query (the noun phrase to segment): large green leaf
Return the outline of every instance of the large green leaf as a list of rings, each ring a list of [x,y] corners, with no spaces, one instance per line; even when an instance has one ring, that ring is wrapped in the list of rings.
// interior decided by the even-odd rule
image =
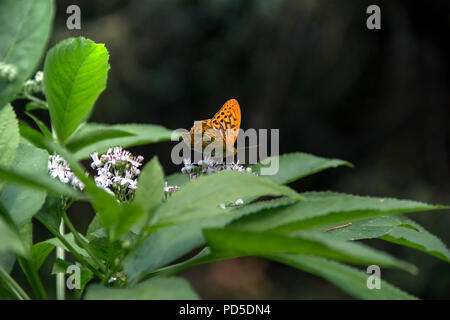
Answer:
[[[138,180],[138,187],[136,191],[135,202],[143,207],[147,214],[150,214],[162,201],[164,194],[164,173],[162,168],[159,162],[157,157],[154,157],[149,163],[145,165]]]
[[[269,257],[277,261],[319,276],[329,281],[346,292],[357,298],[372,300],[405,300],[418,299],[404,292],[396,287],[381,279],[381,285],[380,289],[368,289],[367,284],[367,280],[370,275],[361,271],[338,262],[319,257],[303,255],[299,255],[278,254]]]
[[[0,109],[2,109],[21,89],[26,79],[30,77],[34,69],[38,63],[46,46],[50,31],[53,18],[53,0],[2,0],[0,3],[0,62],[9,65],[16,70],[16,75],[12,80],[0,77]]]
[[[194,219],[194,220],[159,229],[155,231],[140,245],[136,251],[131,254],[124,264],[124,269],[128,276],[130,281],[135,281],[159,268],[167,265],[177,259],[187,254],[194,249],[199,247],[205,243],[202,231],[205,228],[213,228],[222,227],[231,221],[261,208],[261,206],[273,208],[291,203],[296,201],[285,197],[283,198],[251,204],[241,209],[236,209],[226,210],[223,215],[219,215],[207,218]],[[93,231],[97,227],[92,227]]]
[[[381,239],[420,250],[437,257],[447,262],[450,262],[450,251],[444,243],[439,238],[432,234],[415,222],[405,217],[401,217],[401,224],[387,234],[381,237]]]
[[[91,153],[96,151],[103,154],[109,147],[119,145],[123,147],[128,147],[164,141],[170,141],[173,131],[159,125],[143,124],[122,124],[112,125],[93,123],[87,123],[75,133],[68,143],[68,147],[75,155],[77,159],[87,159]],[[103,132],[103,134],[98,133]]]
[[[20,185],[8,184],[4,188],[0,194],[0,201],[9,212],[16,225],[20,227],[21,226],[31,219],[31,218],[41,207],[45,200],[46,194],[46,190],[28,188]],[[23,175],[40,175],[44,176],[48,175],[48,153],[44,150],[31,146],[21,144],[17,150],[14,161],[14,165],[11,169],[12,172],[17,172]]]
[[[247,173],[227,171],[222,172],[200,177],[186,185],[178,191],[173,194],[164,204],[160,206],[157,212],[159,219],[159,223],[164,224],[178,223],[200,218],[210,217],[216,215],[226,214],[230,211],[221,208],[219,204],[233,202],[240,198],[253,197],[258,197],[267,195],[276,196],[287,196],[296,200],[302,200],[301,196],[293,190],[285,186],[281,186],[266,178]]]
[[[194,249],[204,244],[205,241],[202,232],[202,228],[216,227],[220,227],[224,225],[233,218],[226,215],[203,219],[199,219],[184,223],[174,225],[169,227],[156,230],[147,238],[143,242],[128,258],[125,262],[124,266],[124,270],[131,282],[135,282],[147,274],[159,268],[164,266],[185,255]]]
[[[88,287],[85,297],[88,300],[197,300],[199,297],[193,290],[190,285],[185,279],[179,278],[157,278],[148,280],[130,288],[108,288],[98,285],[92,285]]]
[[[60,142],[65,143],[72,133],[77,129],[81,123],[87,119],[91,112],[95,102],[102,91],[106,88],[107,74],[110,67],[108,63],[109,56],[108,52],[103,44],[97,44],[86,38],[81,37],[79,38],[71,38],[64,40],[48,51],[45,62],[44,69],[44,80],[45,94],[48,102],[52,125]]]
[[[399,260],[389,255],[358,243],[340,240],[317,235],[308,235],[308,237],[303,235],[291,236],[284,235],[267,232],[253,232],[237,230],[230,228],[223,229],[208,229],[203,231],[207,242],[213,253],[264,256],[281,253],[294,254],[301,254],[319,256],[364,265],[377,265],[392,268],[399,268],[415,274],[417,270],[413,265]]]
[[[286,184],[309,175],[311,175],[329,168],[333,168],[345,165],[349,167],[353,167],[352,163],[338,159],[331,159],[318,157],[307,153],[293,153],[289,154],[285,154],[280,156],[274,156],[264,160],[267,161],[278,161],[279,168],[276,174],[272,175],[267,175],[267,177],[280,184]],[[253,171],[259,174],[261,173],[261,168],[268,166],[262,163],[259,163],[252,166]]]
[[[5,168],[0,168],[0,180],[6,181],[12,184],[20,185],[24,187],[31,188],[35,190],[42,190],[47,191],[54,194],[63,194],[78,199],[82,198],[81,193],[77,191],[73,188],[60,182],[59,180],[53,179],[48,175],[44,175],[35,173],[36,172],[31,173],[13,172]]]
[[[263,211],[252,215],[247,216],[233,223],[233,227],[248,230],[267,230],[271,229],[279,231],[298,231],[331,224],[353,222],[360,219],[385,215],[420,211],[433,210],[445,208],[444,206],[432,205],[416,201],[387,198],[366,197],[330,192],[308,192],[300,194],[304,197],[304,200],[291,205]]]

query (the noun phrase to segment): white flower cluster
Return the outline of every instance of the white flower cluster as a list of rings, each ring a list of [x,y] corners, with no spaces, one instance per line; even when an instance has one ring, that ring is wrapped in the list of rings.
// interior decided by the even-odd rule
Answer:
[[[0,76],[1,78],[5,78],[10,81],[14,81],[17,75],[17,69],[15,65],[5,63],[0,61]]]
[[[92,162],[91,167],[98,172],[95,177],[95,181],[97,185],[116,197],[120,201],[128,201],[133,199],[137,185],[137,179],[141,172],[139,168],[142,164],[144,158],[140,156],[135,157],[128,151],[119,146],[113,148],[109,148],[107,152],[99,157],[98,152],[91,153]]]
[[[228,163],[213,158],[208,155],[205,159],[201,160],[196,164],[195,163],[191,163],[190,159],[184,159],[184,166],[181,170],[182,173],[190,173],[190,179],[195,179],[199,175],[205,174],[209,174],[225,170],[243,172],[252,172],[251,168],[246,168],[238,162],[234,162]]]
[[[48,167],[49,171],[52,178],[58,178],[62,182],[66,184],[70,184],[74,187],[80,190],[83,190],[85,186],[74,174],[71,170],[67,163],[61,156],[57,155],[49,155]]]
[[[25,82],[24,87],[24,92],[27,94],[32,95],[34,94],[43,92],[43,81],[44,75],[42,71],[38,71],[36,74],[34,79],[30,79]]]

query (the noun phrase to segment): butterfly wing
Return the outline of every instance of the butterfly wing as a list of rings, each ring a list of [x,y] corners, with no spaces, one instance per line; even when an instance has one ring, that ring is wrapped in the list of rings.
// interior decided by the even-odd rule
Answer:
[[[210,121],[210,126],[215,129],[219,130],[224,142],[231,146],[235,143],[239,132],[241,121],[241,114],[240,107],[238,101],[234,99],[227,100],[222,107],[214,116]]]

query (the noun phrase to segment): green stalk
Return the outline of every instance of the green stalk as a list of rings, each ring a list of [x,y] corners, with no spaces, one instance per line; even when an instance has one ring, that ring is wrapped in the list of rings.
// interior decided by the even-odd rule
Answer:
[[[1,267],[0,268],[0,283],[2,283],[5,289],[6,289],[18,300],[30,300],[30,298],[26,293],[14,279]]]
[[[69,219],[66,213],[64,211],[63,214],[63,220],[73,235],[76,240],[79,244],[90,256],[94,261],[100,267],[102,271],[105,271],[103,263],[98,259],[92,251],[88,244],[82,239],[77,231]]]
[[[47,295],[40,279],[37,271],[32,265],[30,261],[26,259],[19,256],[17,256],[17,259],[30,284],[31,286],[36,299],[43,300],[47,300]]]
[[[56,278],[56,299],[59,300],[65,300],[65,274],[61,272],[62,273],[57,273]],[[56,250],[56,255],[57,259],[65,260],[65,252],[63,247],[57,247]],[[63,239],[64,237],[65,230],[64,226],[64,222],[62,219],[60,225],[59,230],[59,234],[60,234]]]

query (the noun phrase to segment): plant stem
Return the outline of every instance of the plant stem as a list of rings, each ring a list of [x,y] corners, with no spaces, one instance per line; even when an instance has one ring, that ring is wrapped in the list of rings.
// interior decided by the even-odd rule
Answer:
[[[38,217],[36,217],[53,235],[61,241],[61,242],[70,252],[78,261],[92,271],[98,278],[103,279],[104,275],[101,273],[86,260],[83,256],[79,254],[76,250],[59,232],[49,225],[44,221]]]
[[[64,223],[65,223],[73,235],[76,240],[86,251],[94,261],[101,269],[104,273],[105,269],[103,263],[98,259],[92,251],[88,244],[82,239],[77,231],[69,219],[66,213],[64,211],[62,216]]]
[[[18,256],[17,255],[17,259],[30,284],[32,288],[34,294],[37,299],[42,300],[47,300],[47,295],[40,279],[37,271],[33,266],[30,261],[22,257]]]
[[[48,105],[46,101],[40,99],[31,95],[27,94],[24,93],[24,97],[35,103],[40,106],[44,109],[48,109]]]
[[[0,268],[0,282],[4,284],[3,285],[16,299],[21,300],[30,300],[30,298],[26,293],[14,279],[1,267]]]
[[[59,300],[65,300],[65,274],[61,272],[62,273],[57,273],[56,278],[56,299]],[[65,252],[63,247],[58,247],[56,249],[56,257],[59,259],[64,260],[65,258]],[[59,229],[59,233],[63,238],[64,236],[65,230],[64,226],[64,222],[62,219],[60,225]]]

